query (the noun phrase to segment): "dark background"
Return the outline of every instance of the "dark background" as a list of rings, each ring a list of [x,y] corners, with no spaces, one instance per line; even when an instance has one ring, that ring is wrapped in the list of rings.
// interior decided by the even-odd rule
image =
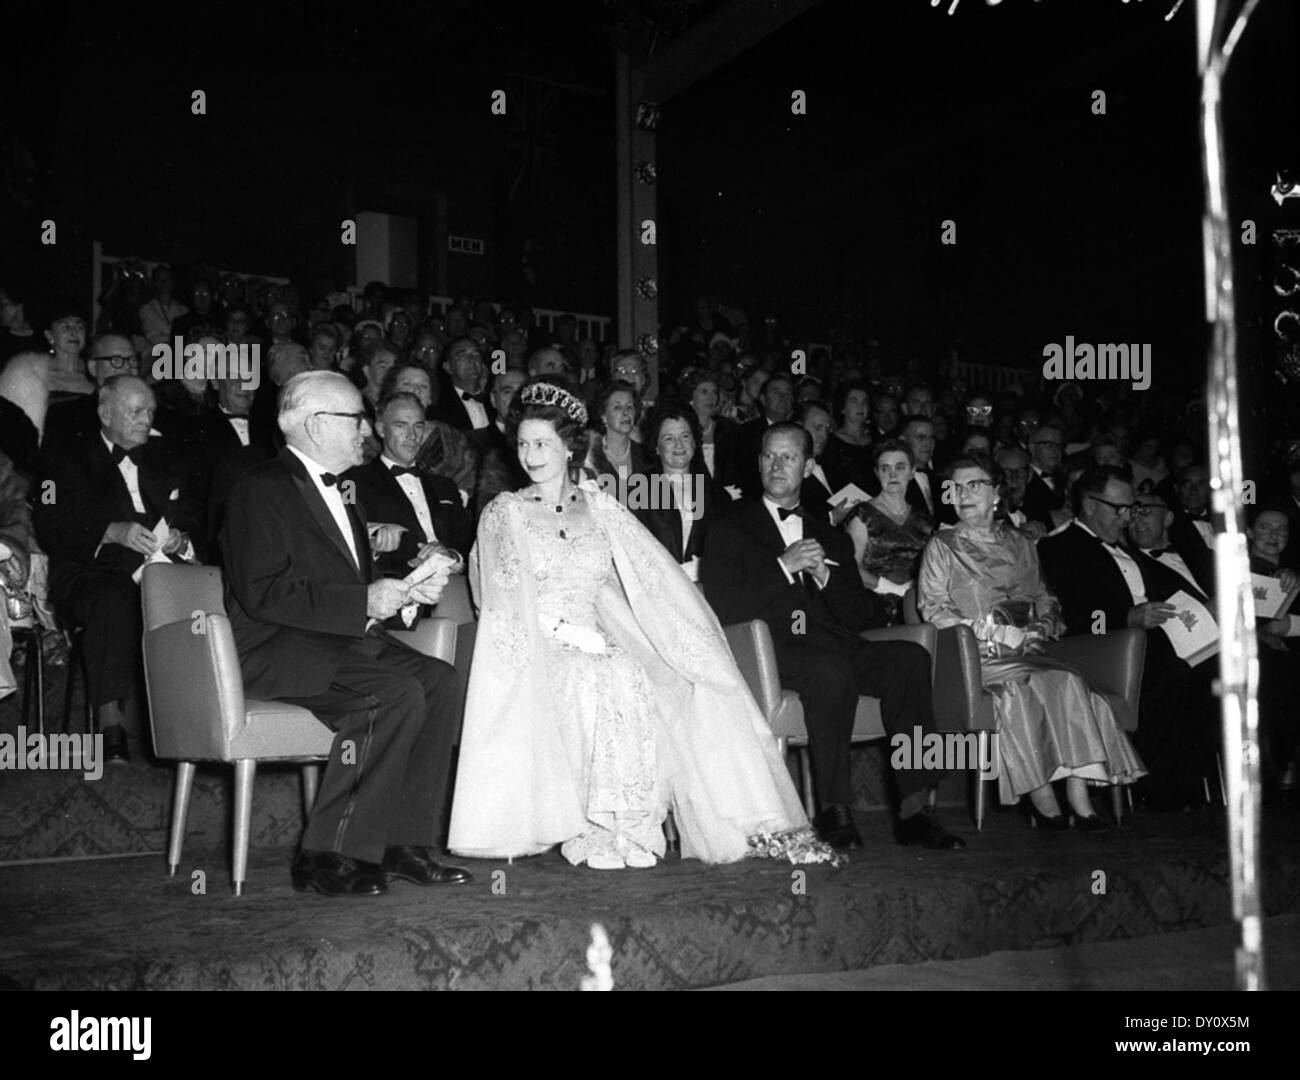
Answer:
[[[816,340],[879,339],[894,363],[960,340],[964,358],[1037,366],[1047,341],[1152,342],[1158,378],[1200,379],[1204,356],[1194,3],[1163,21],[1174,0],[1008,0],[995,7],[964,0],[953,17],[926,2],[827,0],[664,105],[660,133],[659,225],[664,322],[685,320],[696,295],[713,295],[757,318],[768,309]],[[486,238],[486,256],[445,256],[450,293],[524,298],[538,306],[611,314],[615,306],[612,36],[645,53],[726,3],[481,3],[361,9],[349,20],[310,7],[286,11],[283,24],[213,9],[101,12],[92,19],[56,3],[42,7],[41,22],[13,36],[4,81],[5,194],[0,200],[4,269],[47,291],[68,289],[89,298],[90,241],[100,239],[108,252],[349,285],[354,254],[339,243],[339,222],[367,208],[421,219],[421,286],[433,290],[447,232]],[[1260,223],[1258,248],[1238,247],[1246,354],[1262,365],[1268,228],[1280,213],[1266,194],[1277,165],[1296,161],[1297,4],[1264,0],[1239,51],[1227,92],[1232,215]],[[42,219],[58,222],[57,249],[37,244]],[[489,113],[494,88],[508,90],[508,116]],[[807,91],[808,115],[790,115],[791,90]],[[190,115],[190,92],[207,91],[207,116]],[[958,244],[939,244],[942,220],[956,221]],[[1106,91],[1106,116],[1091,113],[1092,91]],[[523,277],[525,244],[535,283]]]

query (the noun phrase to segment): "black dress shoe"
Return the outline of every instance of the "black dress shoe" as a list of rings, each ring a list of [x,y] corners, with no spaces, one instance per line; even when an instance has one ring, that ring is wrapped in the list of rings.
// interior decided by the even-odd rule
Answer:
[[[838,850],[863,848],[863,840],[854,822],[850,809],[842,805],[834,805],[828,807],[818,814],[814,823],[819,839]]]
[[[387,893],[387,885],[379,866],[338,853],[302,850],[297,855],[292,865],[291,874],[294,889],[301,892],[311,888],[326,896],[373,896]]]
[[[895,831],[897,842],[902,845],[917,844],[934,849],[960,849],[966,846],[965,841],[945,830],[929,806],[908,818],[899,820],[896,824]]]
[[[1110,823],[1098,813],[1094,811],[1094,813],[1086,816],[1074,813],[1074,825],[1076,829],[1086,832],[1096,832],[1107,831],[1110,827]]]
[[[1070,827],[1070,820],[1065,814],[1059,812],[1054,815],[1047,815],[1040,811],[1027,797],[1022,806],[1026,808],[1027,818],[1033,828],[1049,831],[1067,831]]]
[[[441,865],[434,858],[430,848],[411,845],[397,845],[386,848],[381,868],[388,877],[401,879],[423,886],[439,884],[462,884],[472,880],[471,874],[462,868]]]

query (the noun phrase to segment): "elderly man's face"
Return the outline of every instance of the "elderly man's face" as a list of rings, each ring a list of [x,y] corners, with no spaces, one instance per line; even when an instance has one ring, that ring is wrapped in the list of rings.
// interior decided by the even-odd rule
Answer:
[[[566,370],[566,363],[562,353],[554,349],[545,349],[538,352],[529,367],[535,375],[550,374],[563,374]]]
[[[415,461],[427,431],[424,409],[409,401],[396,401],[390,404],[377,424],[377,433],[382,441],[385,453],[400,465],[409,466]]]
[[[1133,542],[1142,550],[1168,546],[1167,528],[1174,517],[1157,497],[1146,495],[1137,495],[1135,499],[1135,506],[1128,525],[1128,533]]]
[[[1029,436],[1029,450],[1034,465],[1044,472],[1051,473],[1059,467],[1062,459],[1062,437],[1059,431],[1049,428],[1038,428]]]
[[[1118,543],[1129,521],[1134,504],[1133,486],[1120,480],[1110,479],[1099,496],[1084,496],[1081,507],[1083,521],[1103,542]]]
[[[497,415],[500,419],[504,420],[517,393],[527,380],[527,376],[522,372],[514,370],[508,370],[496,377],[492,385],[491,394],[491,399]]]
[[[1022,501],[1027,489],[1029,469],[1028,455],[1022,451],[1007,450],[998,453],[995,459],[1004,476],[1004,488],[1014,507],[1018,507]]]
[[[832,427],[832,423],[830,415],[822,409],[811,409],[806,415],[802,423],[812,436],[813,440],[814,458],[819,457],[826,447]]]
[[[775,502],[792,498],[797,500],[803,480],[812,471],[813,459],[805,457],[805,441],[794,432],[782,431],[764,438],[759,458],[760,475],[765,493]]]
[[[220,406],[227,412],[236,416],[247,416],[251,410],[256,390],[249,388],[245,390],[245,384],[240,379],[226,379],[217,382],[217,393]]]
[[[447,369],[453,383],[457,388],[472,393],[478,393],[487,374],[477,342],[470,341],[459,341],[451,350],[446,361]]]
[[[155,412],[155,399],[152,390],[141,381],[133,379],[128,382],[117,385],[116,391],[105,401],[100,404],[98,412],[105,436],[113,443],[128,449],[144,445],[148,440]]]
[[[95,344],[88,369],[97,386],[102,386],[107,379],[115,375],[139,375],[139,361],[132,342],[125,338],[115,335],[101,337]]]
[[[934,426],[931,422],[911,421],[905,429],[902,436],[907,443],[911,451],[916,468],[928,467],[934,454],[935,444]]]
[[[311,401],[312,409],[305,422],[305,432],[310,442],[311,456],[326,470],[339,473],[362,463],[364,459],[365,439],[372,429],[365,417],[361,395],[353,386],[331,383],[327,388],[319,389]]]

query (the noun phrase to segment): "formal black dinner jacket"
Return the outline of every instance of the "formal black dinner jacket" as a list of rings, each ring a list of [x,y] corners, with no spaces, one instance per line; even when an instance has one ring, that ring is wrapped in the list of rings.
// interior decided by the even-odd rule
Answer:
[[[1055,527],[1051,517],[1051,511],[1061,509],[1065,504],[1065,480],[1059,473],[1053,477],[1057,487],[1054,492],[1030,465],[1030,474],[1023,503],[1020,508],[1028,520],[1038,521],[1050,529]]]
[[[34,496],[34,523],[40,544],[51,560],[51,589],[57,592],[70,574],[88,567],[131,576],[146,557],[119,544],[100,544],[105,530],[112,522],[133,521],[152,529],[164,514],[173,528],[189,533],[197,546],[203,538],[195,535],[199,517],[192,494],[184,490],[182,469],[170,459],[160,439],[152,439],[145,445],[139,467],[139,486],[147,513],[136,513],[125,481],[98,429],[84,433],[45,455],[42,480]]]
[[[684,563],[697,556],[702,556],[710,527],[730,506],[731,498],[705,471],[692,476],[690,484],[698,484],[697,476],[703,477],[703,494],[702,505],[696,507],[696,517],[692,524],[690,536],[684,548],[682,540],[683,526],[673,489],[665,484],[671,505],[652,508],[641,507],[633,511],[638,519],[672,555],[678,563]],[[650,490],[658,492],[661,488],[651,473],[653,486]]]
[[[433,411],[437,417],[459,430],[468,432],[474,430],[470,417],[460,396],[461,390],[448,381],[441,386],[439,400]],[[495,414],[492,404],[485,393],[480,396],[489,419],[489,427],[491,427]]]
[[[274,458],[248,471],[231,489],[221,536],[225,577],[225,598],[248,695],[257,698],[292,698],[319,695],[329,687],[345,651],[367,633],[368,588],[373,571],[360,501],[354,503],[349,514],[360,567],[353,563],[346,541],[302,462],[286,447]]]
[[[409,560],[413,559],[425,541],[414,507],[387,465],[377,456],[371,462],[349,470],[343,477],[354,481],[367,521],[405,526],[399,546],[395,551],[376,556],[376,565],[382,576],[404,576],[410,572]],[[466,558],[473,541],[473,528],[471,518],[463,506],[459,491],[449,478],[422,472],[419,477],[428,505],[437,540]]]
[[[1060,600],[1069,635],[1093,633],[1094,612],[1102,611],[1107,631],[1126,627],[1129,610],[1134,606],[1132,596],[1114,559],[1099,539],[1091,535],[1076,523],[1071,523],[1067,529],[1038,541],[1037,550],[1048,585]],[[1131,547],[1125,548],[1135,558],[1143,580],[1147,601],[1163,601],[1181,589],[1205,604],[1206,598],[1177,573]]]
[[[808,515],[804,516],[804,538],[819,540],[829,558],[840,565],[831,567],[828,585],[820,591],[812,581],[790,584],[777,560],[787,546],[761,497],[745,503],[710,526],[700,570],[706,597],[724,625],[760,618],[767,623],[777,649],[793,638],[796,612],[804,613],[804,633],[800,639],[819,648],[838,649],[864,629],[885,624],[883,608],[877,598],[863,586],[854,561],[852,542],[846,533]]]

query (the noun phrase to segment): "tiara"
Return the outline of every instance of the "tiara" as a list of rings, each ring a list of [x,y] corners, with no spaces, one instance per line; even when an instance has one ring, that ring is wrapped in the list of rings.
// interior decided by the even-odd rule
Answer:
[[[580,399],[557,385],[546,383],[535,383],[523,389],[520,396],[521,403],[529,405],[559,406],[575,421],[585,424],[588,420],[587,409]]]

